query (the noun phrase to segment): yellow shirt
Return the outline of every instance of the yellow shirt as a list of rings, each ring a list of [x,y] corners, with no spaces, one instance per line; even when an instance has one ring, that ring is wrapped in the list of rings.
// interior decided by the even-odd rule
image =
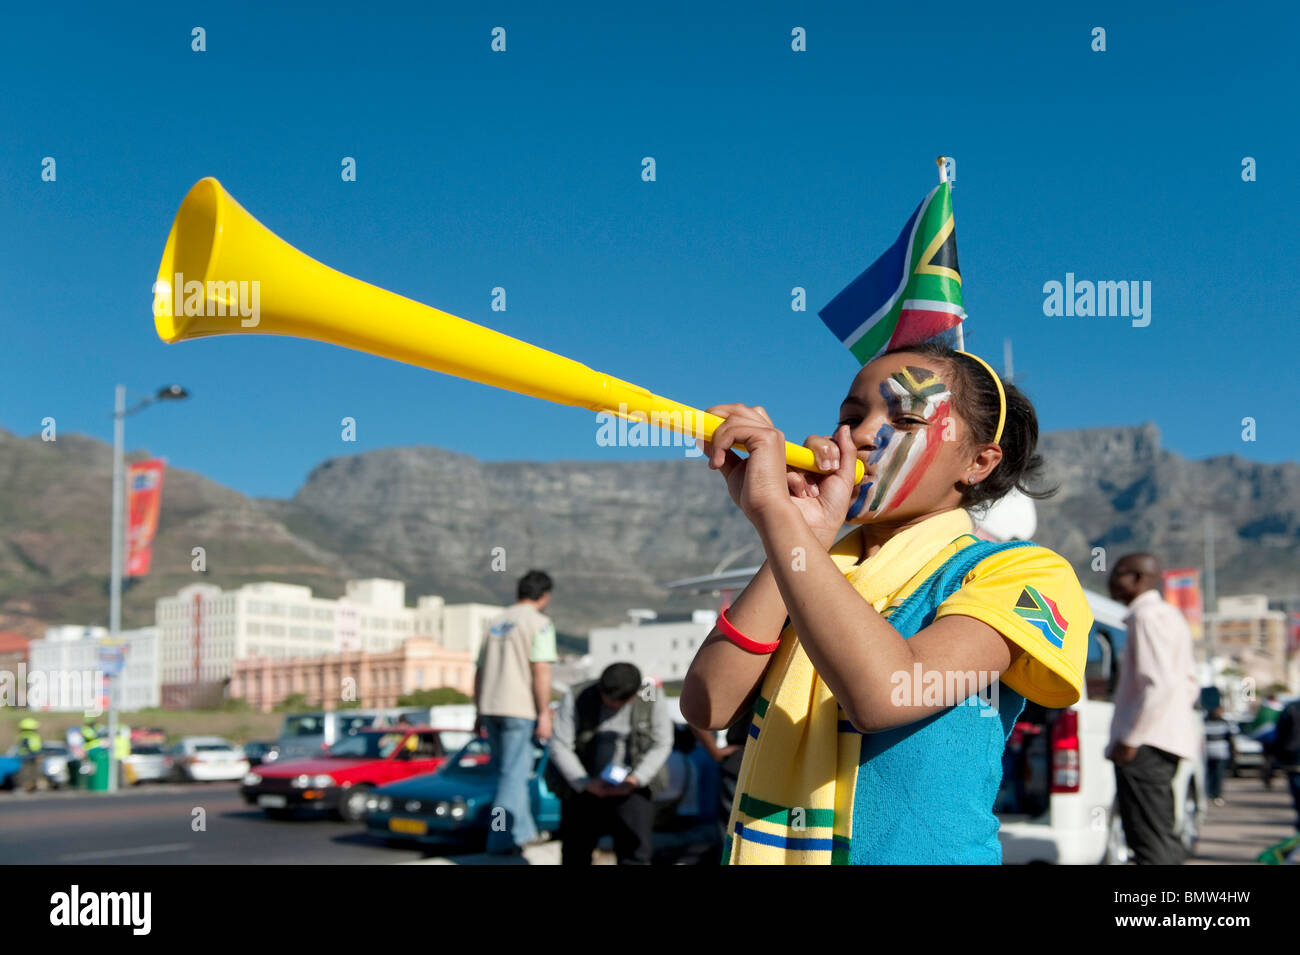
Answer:
[[[1024,651],[1001,676],[1001,681],[1028,699],[1051,708],[1069,706],[1081,698],[1089,635],[1094,619],[1076,574],[1064,558],[1043,546],[1031,545],[1004,550],[983,560],[964,580],[960,588],[940,604],[934,619],[957,614],[981,620]],[[976,541],[965,535],[943,548],[888,604],[894,607],[953,554]]]

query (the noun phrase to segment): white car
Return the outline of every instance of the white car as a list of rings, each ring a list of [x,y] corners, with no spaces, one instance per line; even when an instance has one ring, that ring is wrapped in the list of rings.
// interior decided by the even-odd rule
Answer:
[[[1105,757],[1115,705],[1110,701],[1116,680],[1115,647],[1122,644],[1127,607],[1101,595],[1085,591],[1096,621],[1090,635],[1084,694],[1077,704],[1055,711],[1028,703],[1008,747],[1008,765],[997,805],[1004,863],[1125,864],[1129,855],[1116,802],[1114,766]],[[1174,777],[1175,829],[1189,855],[1194,851],[1206,810],[1203,733],[1201,753],[1197,760],[1181,760]]]
[[[166,752],[171,761],[173,779],[180,781],[240,781],[250,771],[250,765],[241,748],[220,737],[210,736],[185,737]]]

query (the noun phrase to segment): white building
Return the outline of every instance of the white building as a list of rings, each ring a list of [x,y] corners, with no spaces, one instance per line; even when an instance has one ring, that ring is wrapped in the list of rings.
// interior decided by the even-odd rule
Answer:
[[[504,608],[481,604],[446,605],[441,596],[421,596],[414,607],[406,607],[404,582],[374,578],[347,582],[344,596],[338,600],[313,596],[309,587],[271,582],[250,584],[228,591],[212,585],[198,583],[181,589],[175,596],[160,598],[156,604],[156,622],[161,635],[161,682],[165,685],[211,684],[230,677],[233,661],[254,658],[278,659],[355,651],[382,653],[399,649],[410,635],[433,636],[444,646],[477,654],[482,637],[482,622]]]
[[[590,674],[595,678],[609,665],[616,662],[630,662],[637,666],[643,678],[664,681],[679,681],[683,679],[699,647],[715,625],[717,613],[710,610],[695,610],[689,614],[662,616],[647,610],[628,611],[632,619],[627,623],[613,628],[593,628],[589,634],[588,656]]]
[[[1254,680],[1256,687],[1262,689],[1278,682],[1291,686],[1293,675],[1289,666],[1287,630],[1288,617],[1283,611],[1270,609],[1265,595],[1220,596],[1214,610],[1207,614],[1206,626],[1212,630],[1216,653],[1229,660],[1228,665],[1244,676]]]
[[[32,641],[29,648],[28,671],[29,686],[33,676],[38,673],[50,689],[49,705],[41,708],[53,711],[72,711],[86,709],[86,693],[99,694],[103,689],[100,652],[110,634],[105,627],[60,626],[47,629],[44,639]],[[118,708],[127,711],[158,707],[160,702],[159,637],[158,627],[148,627],[119,633],[119,637],[125,644],[124,666],[118,678]]]

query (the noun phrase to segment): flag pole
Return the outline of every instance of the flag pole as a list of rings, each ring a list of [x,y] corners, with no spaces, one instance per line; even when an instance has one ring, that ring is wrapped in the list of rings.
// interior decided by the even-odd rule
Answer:
[[[939,180],[941,184],[949,181],[947,166],[947,156],[939,155],[936,160],[939,176]],[[957,350],[961,351],[965,351],[964,340],[963,322],[959,322],[955,329]]]

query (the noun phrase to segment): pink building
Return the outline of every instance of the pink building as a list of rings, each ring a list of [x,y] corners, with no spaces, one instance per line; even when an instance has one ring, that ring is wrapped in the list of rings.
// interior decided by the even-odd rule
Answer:
[[[431,637],[412,637],[396,650],[381,653],[347,652],[317,656],[274,659],[262,657],[234,661],[229,690],[230,698],[243,699],[251,706],[267,713],[292,694],[302,694],[308,706],[333,711],[341,702],[356,700],[365,708],[396,707],[400,696],[417,690],[450,687],[472,696],[475,662],[467,651],[447,649]]]

